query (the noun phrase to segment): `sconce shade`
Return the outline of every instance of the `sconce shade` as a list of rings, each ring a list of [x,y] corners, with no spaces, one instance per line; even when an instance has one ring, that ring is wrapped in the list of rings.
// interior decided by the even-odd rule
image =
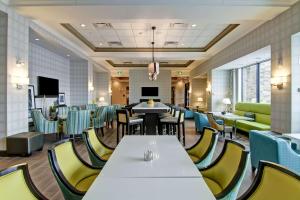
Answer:
[[[231,100],[228,98],[224,98],[222,102],[224,103],[222,104],[229,105],[231,104]]]
[[[203,98],[202,97],[198,97],[197,100],[199,102],[203,102]]]
[[[100,97],[99,100],[99,102],[104,102],[105,101],[104,97]]]
[[[283,89],[283,84],[288,82],[287,77],[285,76],[279,76],[275,77],[272,77],[271,80],[271,85],[274,86],[275,86],[279,89]]]

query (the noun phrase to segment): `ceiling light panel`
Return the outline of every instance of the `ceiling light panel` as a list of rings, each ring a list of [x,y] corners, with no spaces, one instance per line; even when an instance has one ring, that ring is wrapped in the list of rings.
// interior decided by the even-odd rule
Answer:
[[[165,45],[165,43],[170,41],[177,42],[176,47],[183,47],[187,48],[192,47],[203,47],[224,30],[229,24],[209,24],[209,25],[197,23],[198,26],[192,27],[192,23],[159,23],[155,24],[149,23],[106,23],[99,22],[91,24],[85,23],[86,27],[81,27],[80,24],[71,24],[80,34],[94,45],[94,46],[103,48],[108,47],[113,47],[106,42],[112,41],[121,42],[123,47],[149,47],[152,40],[151,30],[151,26],[155,25],[158,29],[155,33],[155,47],[159,48],[166,47],[174,47],[176,44],[169,44]],[[98,44],[102,43],[102,45]]]

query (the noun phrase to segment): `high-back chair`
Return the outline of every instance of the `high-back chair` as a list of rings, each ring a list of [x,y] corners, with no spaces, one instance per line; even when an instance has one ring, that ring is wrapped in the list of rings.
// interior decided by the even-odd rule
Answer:
[[[111,106],[107,106],[107,116],[106,121],[108,129],[110,124],[113,129],[113,126],[114,114],[115,110],[114,112],[114,107],[110,105]]]
[[[60,106],[62,107],[57,107],[57,111],[58,115],[57,113],[58,118],[65,119],[67,118],[68,112],[70,109],[69,107],[65,106]]]
[[[95,112],[98,106],[97,104],[86,104],[85,109],[91,111],[91,112]]]
[[[191,147],[187,149],[186,150],[190,157],[199,169],[206,167],[210,164],[215,150],[218,139],[218,132],[214,129],[206,127],[204,127],[204,129],[203,133],[197,142]]]
[[[122,127],[122,138],[124,135],[124,129],[126,126],[126,134],[131,134],[132,131],[135,125],[140,125],[140,134],[143,135],[144,133],[144,123],[142,118],[132,117],[130,117],[129,112],[127,109],[120,109],[116,111],[117,117],[117,145],[119,142],[119,129],[121,125]]]
[[[94,128],[89,128],[83,132],[83,138],[85,142],[88,152],[89,156],[91,161],[94,166],[103,167],[106,162],[109,158],[113,152],[114,150],[113,148],[109,147],[102,142],[101,141],[95,131]]]
[[[58,133],[58,122],[56,121],[52,121],[45,119],[45,118],[40,110],[32,110],[31,113],[32,118],[34,123],[35,129],[36,132],[49,133]]]
[[[45,200],[47,199],[36,187],[33,183],[29,173],[27,164],[19,164],[21,165],[16,165],[0,171],[0,197],[1,199],[12,200],[19,200],[23,199],[30,200],[30,199],[35,200],[33,199]]]
[[[66,123],[66,133],[69,135],[73,135],[74,138],[75,136],[76,135],[81,135],[83,131],[84,130],[90,127],[90,111],[86,110],[81,110],[79,111],[69,111]]]
[[[71,140],[63,140],[55,144],[48,149],[48,157],[51,169],[62,192],[65,199],[71,199],[78,200],[82,198],[93,182],[100,172],[101,168],[95,167],[90,165],[82,159],[77,153],[75,149],[74,144]]]
[[[216,199],[229,200],[235,200],[237,196],[241,183],[245,175],[247,165],[249,158],[249,152],[245,150],[245,146],[241,145],[241,144],[231,140],[226,140],[222,151],[218,158],[210,165],[203,169],[199,169],[206,183],[216,198]]]
[[[173,130],[173,134],[176,134],[176,128],[177,130],[177,134],[179,142],[181,139],[181,129],[182,127],[183,141],[183,145],[185,145],[185,112],[182,110],[175,110],[174,116],[172,117],[167,117],[160,119],[159,130],[160,134],[162,134],[162,128],[165,124],[166,126],[166,130],[167,134],[170,134],[170,128],[174,129]]]
[[[100,129],[103,137],[104,136],[104,132],[105,122],[107,114],[107,106],[101,106],[97,108],[93,119],[93,125],[95,129],[96,127],[96,129],[98,133]]]
[[[280,165],[270,162],[264,161],[260,161],[257,174],[251,186],[238,200],[280,200],[286,199],[287,200],[300,200],[300,178],[299,174],[297,174]]]
[[[113,119],[116,120],[117,119],[116,110],[118,110],[122,108],[123,107],[119,104],[115,104],[111,105],[113,106]]]
[[[225,136],[225,127],[224,123],[220,124],[221,123],[217,123],[217,122],[214,118],[213,113],[207,113],[207,117],[211,127],[217,130],[224,136]]]

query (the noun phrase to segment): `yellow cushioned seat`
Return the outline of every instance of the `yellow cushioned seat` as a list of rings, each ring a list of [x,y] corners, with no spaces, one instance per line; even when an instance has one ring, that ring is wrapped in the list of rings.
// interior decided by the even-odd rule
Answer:
[[[219,157],[210,165],[206,168],[201,170],[200,171],[204,179],[214,195],[218,199],[227,199],[230,195],[230,199],[235,199],[242,181],[245,174],[248,158],[248,152],[246,151],[244,146],[236,142],[230,140],[226,140],[222,151]]]
[[[29,175],[27,164],[21,164],[19,165],[13,166],[7,169],[0,171],[0,199],[11,200],[27,200],[46,199],[37,189],[32,183],[32,181]]]
[[[107,146],[103,143],[101,141],[98,137],[94,129],[95,128],[89,128],[83,132],[83,136],[89,155],[91,161],[94,166],[103,166],[113,153],[114,149],[111,148]]]
[[[196,143],[196,144],[186,150],[192,160],[197,166],[197,167],[202,168],[208,166],[211,162],[213,155],[217,142],[218,135],[216,130],[211,128],[205,127],[204,126],[204,131],[199,139]]]
[[[257,174],[251,186],[239,199],[240,200],[282,200],[300,200],[300,176],[284,167],[277,164],[265,161],[260,161]]]
[[[95,174],[90,176],[89,176],[79,181],[75,186],[75,188],[79,190],[79,191],[83,191],[83,192],[88,190],[91,185],[98,175],[99,174]]]
[[[221,192],[222,192],[223,189],[222,188],[218,183],[211,179],[206,177],[204,177],[204,179],[206,183],[212,192],[213,194],[217,194]]]
[[[65,199],[80,199],[84,195],[100,172],[100,168],[95,167],[90,165],[82,159],[77,153],[75,149],[74,144],[71,140],[63,140],[53,145],[48,151],[48,155],[52,170],[59,185],[64,195]]]

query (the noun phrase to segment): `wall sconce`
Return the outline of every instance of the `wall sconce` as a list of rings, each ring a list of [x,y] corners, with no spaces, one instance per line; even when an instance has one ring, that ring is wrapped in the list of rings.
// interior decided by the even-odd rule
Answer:
[[[27,77],[16,76],[12,76],[11,78],[11,82],[16,85],[17,90],[18,89],[22,89],[24,87],[22,86],[29,85],[29,78]]]
[[[203,102],[203,98],[202,97],[198,97],[197,100],[199,102]]]
[[[285,76],[279,76],[277,77],[272,77],[271,80],[271,84],[272,86],[276,86],[278,90],[279,88],[279,90],[283,89],[284,82],[285,83],[289,82],[287,81],[287,77]]]
[[[103,103],[105,101],[104,97],[100,97],[99,100],[99,102]]]
[[[90,92],[94,91],[94,88],[93,83],[90,82],[89,85],[89,90]]]
[[[212,90],[211,85],[210,83],[207,85],[206,92],[208,92],[209,96],[211,93],[211,88]]]
[[[25,66],[25,63],[22,61],[18,59],[16,62],[16,66],[20,68],[21,67]]]

